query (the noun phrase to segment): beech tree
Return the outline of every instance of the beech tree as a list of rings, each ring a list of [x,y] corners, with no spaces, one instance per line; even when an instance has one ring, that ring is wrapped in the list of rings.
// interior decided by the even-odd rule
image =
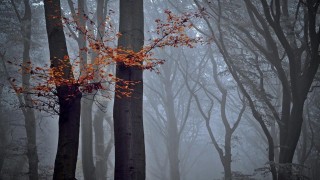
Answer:
[[[320,33],[316,24],[317,18],[317,12],[319,7],[319,3],[315,1],[308,1],[300,5],[305,6],[301,12],[298,4],[295,9],[299,13],[303,13],[304,23],[303,27],[304,31],[300,35],[306,38],[301,42],[299,36],[293,36],[292,33],[298,28],[294,26],[294,22],[290,20],[289,11],[289,5],[288,1],[274,2],[274,4],[270,4],[265,1],[260,1],[263,8],[263,15],[266,20],[258,20],[264,30],[267,31],[264,25],[265,21],[270,26],[279,40],[282,47],[287,54],[287,58],[289,65],[290,72],[287,76],[282,73],[281,74],[283,66],[278,63],[279,59],[275,60],[268,59],[270,63],[274,65],[277,70],[283,89],[281,123],[279,123],[280,137],[280,150],[279,163],[284,165],[289,164],[289,168],[285,167],[280,169],[278,179],[291,179],[291,165],[293,162],[293,158],[300,135],[303,121],[303,112],[304,104],[319,66],[319,55],[318,51],[320,40],[317,38]],[[253,6],[251,2],[245,1],[249,13],[253,13],[255,18],[259,19],[262,15],[256,12],[256,7]],[[266,34],[265,38],[267,42],[274,44],[268,34]],[[280,18],[284,18],[284,23],[280,23]],[[271,9],[270,6],[275,6],[275,9]],[[273,49],[274,53],[279,51]],[[264,54],[267,56],[270,54],[266,53]],[[302,44],[299,46],[299,42]]]
[[[96,1],[96,5],[95,16],[91,18],[87,15],[90,13],[88,9],[89,1],[79,0],[77,3],[77,8],[75,8],[73,0],[68,0],[68,4],[71,12],[71,18],[66,20],[66,26],[69,31],[70,36],[75,40],[78,45],[79,58],[80,62],[80,72],[83,76],[88,73],[88,58],[94,65],[94,71],[99,72],[99,65],[96,61],[100,60],[99,54],[101,54],[98,49],[94,49],[90,44],[93,43],[90,39],[94,39],[94,43],[102,44],[104,44],[105,35],[107,23],[106,21],[107,15],[107,10],[108,0],[102,0]],[[104,151],[110,152],[111,145],[108,145],[113,141],[110,141],[105,150],[103,125],[105,114],[104,110],[108,110],[105,108],[97,110],[97,115],[93,115],[95,95],[99,90],[95,90],[92,92],[87,92],[82,95],[86,98],[82,98],[81,115],[81,148],[84,179],[94,179],[105,178],[107,174],[107,163],[104,157],[110,154],[104,154]],[[98,83],[101,79],[98,73],[95,73],[93,81]],[[111,103],[104,101],[104,106],[109,108]],[[95,160],[93,149],[95,146],[96,158]],[[95,144],[93,144],[93,140],[95,140]],[[108,118],[113,117],[109,115]]]
[[[196,106],[200,113],[200,115],[205,121],[205,125],[211,141],[220,158],[221,163],[224,169],[224,179],[229,180],[235,178],[231,167],[232,163],[232,140],[235,136],[234,133],[238,127],[246,108],[246,103],[240,92],[238,92],[238,97],[234,97],[237,95],[230,95],[235,93],[230,93],[237,87],[229,87],[234,86],[224,80],[221,72],[219,72],[217,59],[214,56],[210,45],[200,61],[194,62],[190,61],[186,53],[182,53],[183,59],[180,66],[180,70],[184,75],[184,82],[188,90],[192,95],[195,101]],[[220,106],[220,111],[221,123],[223,124],[225,132],[223,145],[218,144],[218,139],[211,127],[212,125],[211,121],[215,118],[211,116],[216,114],[214,110],[214,102],[217,102]],[[208,69],[212,69],[212,76],[213,83],[204,76],[208,75],[202,72],[208,72]],[[237,115],[232,121],[229,115],[235,113],[232,111],[238,111]],[[202,96],[206,97],[207,101],[202,101]],[[241,109],[232,108],[240,105]],[[193,87],[190,87],[192,83]]]
[[[35,113],[32,108],[32,99],[30,94],[24,94],[23,96],[25,108],[21,108],[25,117],[26,130],[28,142],[27,146],[28,152],[27,152],[29,167],[29,174],[30,172],[29,178],[36,180],[38,179],[38,157],[37,153],[36,134],[36,122]],[[30,73],[26,69],[30,64],[30,57],[31,33],[31,8],[28,0],[24,0],[24,16],[22,17],[20,16],[18,11],[13,0],[11,2],[21,26],[21,30],[23,41],[24,50],[23,51],[23,61],[22,65],[24,66],[22,74],[22,82],[23,86],[27,91],[30,87]]]
[[[77,85],[72,83],[73,79],[74,78],[68,54],[61,16],[61,11],[60,0],[50,1],[52,0],[45,0],[44,2],[46,23],[48,37],[50,56],[51,67],[53,68],[53,74],[56,79],[62,79],[66,81],[63,83],[57,82],[57,94],[59,102],[59,135],[57,152],[54,170],[53,179],[75,179],[75,174],[79,142],[79,134],[81,99],[81,93],[79,90]],[[71,83],[65,83],[70,81]]]
[[[30,72],[26,69],[30,68],[31,60],[30,56],[31,40],[31,21],[32,15],[31,10],[31,6],[29,0],[23,0],[24,11],[23,15],[14,0],[9,1],[11,2],[4,2],[10,7],[10,11],[14,12],[15,15],[20,27],[19,32],[20,32],[23,46],[22,59],[22,63],[21,63],[24,68],[22,68],[22,87],[28,91],[30,87]],[[37,180],[38,178],[38,159],[36,139],[36,121],[34,109],[32,107],[32,98],[30,94],[26,93],[21,94],[16,92],[17,97],[23,113],[24,119],[27,138],[27,153],[29,168],[29,178]],[[6,56],[5,52],[1,52],[1,56],[2,60],[1,65],[4,70],[4,74],[7,78],[10,84],[13,85],[10,79],[11,78],[8,72],[5,60],[7,55]],[[20,5],[21,3],[17,4]]]
[[[182,177],[183,164],[182,153],[181,146],[186,125],[189,118],[191,101],[192,97],[184,88],[185,84],[182,80],[182,76],[178,69],[178,62],[181,55],[181,51],[175,49],[171,50],[167,50],[162,50],[157,52],[157,54],[162,54],[168,61],[159,68],[159,74],[154,78],[150,77],[149,76],[145,86],[147,89],[146,94],[148,102],[151,106],[150,110],[146,112],[151,120],[152,119],[154,125],[161,135],[165,143],[167,156],[169,163],[169,179],[174,180],[184,179]],[[164,110],[164,112],[160,111]]]
[[[136,2],[126,1],[120,1],[120,33],[114,38],[119,37],[118,48],[113,48],[106,45],[102,38],[94,38],[80,43],[79,47],[86,49],[85,43],[89,42],[89,46],[96,54],[98,62],[85,63],[81,58],[85,58],[86,51],[81,53],[80,60],[72,60],[69,56],[63,28],[63,21],[68,22],[66,18],[62,17],[60,1],[44,0],[45,16],[50,55],[50,68],[45,64],[43,68],[27,62],[28,67],[21,68],[33,81],[29,88],[19,85],[14,78],[10,79],[14,90],[18,94],[25,94],[34,98],[29,108],[34,108],[59,115],[59,133],[57,153],[55,163],[53,179],[74,179],[79,141],[79,123],[81,104],[80,102],[83,94],[88,95],[101,89],[110,90],[104,87],[103,83],[116,82],[114,115],[116,120],[114,125],[116,150],[116,162],[115,173],[116,179],[145,179],[145,157],[142,112],[142,104],[143,84],[142,73],[144,69],[154,70],[154,66],[164,62],[152,57],[151,51],[157,47],[186,45],[192,47],[191,43],[195,43],[197,38],[193,39],[186,36],[185,29],[192,27],[187,22],[191,16],[186,14],[181,18],[165,10],[166,22],[157,18],[157,27],[155,31],[157,38],[150,40],[150,44],[144,47],[143,18],[143,1]],[[116,62],[117,66],[116,78],[99,66],[107,66]],[[94,165],[89,162],[89,167],[86,178],[94,178]],[[89,160],[92,159],[92,143],[89,142]],[[8,63],[21,67],[21,64],[8,61]],[[81,1],[79,10],[84,9],[83,1]],[[110,153],[109,145],[107,148],[105,153]],[[80,28],[87,25],[83,22]],[[89,118],[84,120],[92,119],[92,112]],[[94,117],[101,119],[101,115]],[[100,29],[102,34],[105,29]],[[91,120],[88,125],[92,126]],[[101,75],[96,77],[95,73]],[[132,10],[132,6],[137,7]],[[88,133],[92,135],[92,130]]]
[[[275,1],[268,2],[264,0],[258,1],[253,1],[245,0],[242,2],[219,2],[215,3],[205,2],[216,15],[217,27],[219,34],[214,33],[212,26],[210,29],[210,21],[206,19],[211,35],[215,40],[217,46],[225,61],[228,66],[231,73],[248,100],[253,114],[260,124],[267,137],[269,146],[269,158],[273,179],[292,179],[294,175],[292,171],[293,163],[293,159],[298,141],[300,136],[303,119],[303,107],[316,73],[319,67],[318,54],[319,41],[317,37],[319,34],[316,23],[319,3],[312,1],[303,2]],[[250,55],[243,53],[240,57],[250,56],[264,59],[272,68],[281,83],[282,90],[281,101],[281,109],[279,113],[268,97],[265,87],[263,73],[265,69],[262,64],[258,64],[255,68],[261,81],[257,83],[256,89],[260,96],[254,96],[248,92],[254,83],[255,84],[254,80],[248,80],[248,75],[241,70],[233,58],[235,54],[240,54],[227,48],[228,40],[225,27],[228,27],[231,35],[234,35],[240,44],[249,49],[252,54]],[[280,133],[279,144],[280,142],[279,166],[277,170],[275,166],[274,140],[267,126],[263,121],[264,118],[259,111],[259,106],[253,100],[257,97],[270,111],[279,128]],[[237,6],[246,7],[246,14],[242,15],[237,11],[227,11]],[[291,17],[289,12],[296,12],[295,17]],[[193,1],[201,8],[200,1]],[[293,6],[292,10],[289,6]],[[249,86],[245,82],[249,82]]]
[[[117,90],[118,82],[116,85],[116,90],[114,104],[114,110],[113,114],[114,118],[115,148],[115,179],[122,180],[136,180],[145,179],[145,147],[144,140],[143,117],[143,70],[138,66],[129,67],[119,61],[116,68],[116,77],[129,81],[140,82],[132,87],[133,91],[131,97],[119,97]],[[132,1],[126,0],[120,0],[120,21],[119,32],[123,35],[119,38],[118,45],[120,48],[129,49],[137,52],[142,49],[144,42],[144,29],[143,6],[143,0]]]
[[[84,179],[96,179],[95,174],[95,170],[93,156],[93,148],[92,113],[92,102],[90,98],[82,98],[81,105],[81,126],[80,124],[81,130],[81,143],[82,161],[83,173]],[[85,12],[85,6],[86,0],[79,0],[77,3],[77,13],[74,5],[74,1],[68,0],[68,3],[73,20],[76,24],[78,30],[78,36],[76,36],[76,32],[73,31],[67,22],[67,26],[76,41],[78,45],[79,52],[80,66],[80,74],[87,74],[86,70],[85,65],[86,67],[88,57],[87,56],[87,51],[83,49],[87,49],[87,35],[83,32],[87,31],[86,25]]]

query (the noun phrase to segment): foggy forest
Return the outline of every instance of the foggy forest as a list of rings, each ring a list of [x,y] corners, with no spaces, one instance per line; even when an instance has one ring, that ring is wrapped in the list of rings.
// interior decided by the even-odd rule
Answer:
[[[114,180],[316,180],[320,180],[320,46],[320,0],[0,0],[0,180]]]

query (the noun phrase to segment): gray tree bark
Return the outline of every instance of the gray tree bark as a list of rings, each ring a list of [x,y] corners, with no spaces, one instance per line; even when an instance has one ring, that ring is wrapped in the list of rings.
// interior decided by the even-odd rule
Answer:
[[[2,87],[1,85],[0,90],[0,179],[2,178],[1,175],[1,170],[2,170],[6,155],[6,150],[8,141],[7,136],[7,127],[8,129],[6,122],[5,123],[6,118],[4,116],[3,110],[1,106],[2,106],[1,100],[2,100],[3,85]],[[3,58],[1,58],[1,61],[3,61]],[[2,75],[2,71],[1,73],[0,75]]]
[[[75,180],[75,174],[78,151],[79,141],[80,112],[81,106],[81,93],[76,84],[64,84],[64,83],[57,86],[57,92],[59,107],[59,132],[58,145],[53,177],[54,180],[62,179],[71,180]],[[51,67],[56,69],[60,68],[61,70],[56,70],[62,74],[61,79],[73,81],[73,74],[68,54],[66,42],[61,17],[61,11],[60,0],[45,0],[44,2],[46,25],[48,37],[50,55]]]
[[[93,96],[89,93],[83,94],[86,98],[82,98],[81,105],[81,138],[82,166],[84,178],[86,180],[96,180],[95,174],[95,170],[93,154],[93,135],[92,120],[93,122],[92,114]],[[80,29],[79,36],[77,40],[79,49],[80,65],[81,74],[86,75],[87,73],[86,69],[87,61],[87,51],[85,50],[87,46],[87,34],[84,33],[87,31],[86,25],[85,14],[85,5],[86,1],[82,0],[78,0],[78,11],[77,18],[78,22],[77,24]]]
[[[128,81],[140,82],[138,84],[128,87],[134,89],[130,97],[119,97],[122,90],[117,87],[124,85],[119,82],[116,83],[116,90],[114,104],[114,109],[113,113],[114,121],[115,149],[115,179],[120,180],[143,180],[146,178],[145,173],[145,147],[144,140],[143,117],[143,70],[139,67],[133,66],[129,67],[118,61],[116,71],[116,77]],[[118,45],[121,48],[131,50],[138,52],[143,47],[144,39],[144,29],[143,6],[143,0],[138,0],[134,1],[130,0],[120,0],[120,33],[123,35],[119,38]]]
[[[83,170],[85,179],[91,180],[92,179],[105,179],[106,167],[107,169],[105,159],[98,158],[104,156],[104,145],[103,116],[95,116],[99,119],[93,119],[93,113],[94,95],[96,92],[95,90],[94,92],[85,94],[86,98],[82,102],[82,109],[81,111],[83,114],[81,118],[82,142],[82,148]],[[97,15],[96,24],[98,25],[97,29],[97,33],[95,37],[95,41],[103,44],[103,39],[105,32],[105,26],[106,10],[108,0],[97,0],[97,6],[96,11]],[[95,71],[94,78],[94,82],[99,82],[99,65],[95,64],[94,67]],[[94,165],[93,148],[93,138],[99,141],[95,143],[95,148],[96,153],[96,165]],[[92,64],[98,56],[97,52],[90,50]],[[84,19],[84,13],[80,13],[79,20]],[[87,29],[94,35],[93,27]],[[79,46],[79,50],[85,53],[83,49]],[[93,125],[95,132],[95,137],[93,137]],[[86,30],[84,22],[83,21],[84,30]],[[89,22],[89,27],[92,26]],[[83,6],[80,8],[83,10]],[[96,126],[98,122],[99,126]],[[97,147],[97,143],[99,144]]]
[[[168,135],[167,142],[167,149],[169,161],[169,176],[171,180],[180,180],[179,150],[180,144],[180,137],[178,127],[178,121],[175,114],[174,98],[172,86],[173,82],[170,78],[173,72],[171,70],[168,66],[169,65],[165,65],[162,67],[163,71],[163,81],[164,93],[163,100],[165,103],[165,108],[164,106],[166,117],[167,122],[166,126]]]
[[[27,139],[27,153],[29,168],[29,179],[36,180],[38,179],[38,159],[36,141],[36,120],[34,110],[32,109],[33,105],[31,96],[32,95],[28,94],[30,87],[30,79],[31,75],[30,73],[31,65],[30,61],[31,61],[30,57],[31,37],[31,8],[28,0],[23,0],[24,6],[24,13],[23,17],[21,17],[13,0],[11,2],[11,3],[18,19],[20,23],[20,27],[23,40],[23,51],[22,74],[22,85],[23,89],[28,93],[23,93],[23,99],[20,103],[25,120],[25,124]]]

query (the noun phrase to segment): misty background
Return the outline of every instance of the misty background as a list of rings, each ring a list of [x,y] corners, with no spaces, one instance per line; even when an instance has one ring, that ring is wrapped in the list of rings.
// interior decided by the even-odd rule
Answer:
[[[294,86],[285,86],[284,79],[290,84],[291,80],[290,51],[283,44],[279,35],[265,16],[263,6],[258,0],[248,1],[236,0],[211,1],[205,0],[144,0],[145,46],[155,38],[156,19],[167,20],[166,9],[175,14],[200,12],[204,17],[190,19],[193,27],[187,30],[188,37],[203,37],[203,42],[196,43],[193,47],[182,46],[174,47],[170,46],[153,49],[154,57],[165,60],[164,64],[156,66],[154,71],[144,70],[144,90],[143,109],[146,150],[146,179],[196,180],[223,179],[229,176],[238,180],[256,179],[272,179],[272,167],[280,169],[280,129],[289,129],[292,125],[285,126],[283,115],[287,112],[282,107],[289,107],[289,115],[295,105],[295,99],[302,99],[289,94],[294,90]],[[0,179],[28,179],[31,154],[27,153],[30,147],[36,147],[39,179],[51,179],[57,147],[58,133],[58,121],[56,113],[51,108],[23,108],[28,104],[23,95],[15,92],[12,83],[13,77],[18,85],[23,83],[23,77],[18,65],[22,63],[26,35],[23,27],[30,25],[30,60],[34,66],[44,67],[50,63],[43,4],[41,0],[27,0],[31,13],[30,22],[27,22],[27,8],[23,0],[1,0],[0,5],[0,135]],[[81,122],[80,142],[76,175],[78,179],[84,179],[85,170],[94,169],[97,179],[113,179],[114,168],[113,105],[113,85],[110,85],[111,92],[106,92],[110,98],[99,96],[89,96],[83,100],[82,116],[90,116],[90,122]],[[319,81],[320,75],[318,67],[306,94],[303,106],[303,121],[300,126],[300,131],[291,165],[295,179],[320,179],[320,112]],[[285,7],[279,21],[281,30],[294,53],[299,52],[300,69],[295,72],[302,76],[314,64],[310,64],[312,37],[305,29],[308,23],[307,8],[303,1],[289,0],[286,5],[281,4],[281,8]],[[119,24],[119,0],[86,0],[84,5],[87,27],[93,38],[100,39],[108,46],[117,48],[117,38],[107,37],[116,34]],[[74,20],[80,18],[77,0],[62,1],[62,11],[66,21],[64,29],[67,40],[68,50],[71,60],[76,60],[83,51],[80,47],[80,32]],[[85,52],[89,61],[97,56],[88,42]],[[29,113],[34,114],[35,129],[29,128],[25,120]],[[34,131],[35,145],[28,144],[27,131]],[[315,13],[315,29],[319,28],[318,9]],[[115,66],[111,64],[106,70],[110,74],[115,73]],[[100,38],[99,27],[105,22],[104,35]],[[288,104],[283,103],[287,94],[289,97]],[[104,17],[98,16],[99,7]],[[299,86],[306,81],[297,81]],[[31,78],[30,83],[38,83]],[[269,159],[272,151],[273,157]]]

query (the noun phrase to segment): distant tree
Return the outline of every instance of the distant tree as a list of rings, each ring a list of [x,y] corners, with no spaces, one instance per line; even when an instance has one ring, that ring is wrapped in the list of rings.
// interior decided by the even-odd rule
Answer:
[[[210,12],[214,12],[217,25],[217,34],[213,28],[209,28],[211,38],[213,38],[228,67],[230,72],[241,88],[249,102],[253,114],[260,124],[269,142],[269,158],[273,179],[292,179],[291,169],[293,165],[293,159],[298,141],[300,136],[303,119],[304,103],[319,66],[319,56],[318,52],[319,42],[318,38],[319,34],[316,23],[318,14],[317,13],[319,5],[316,1],[301,1],[295,2],[285,1],[251,1],[247,0],[234,2],[229,1],[227,2],[218,1],[215,3],[206,2],[201,6],[200,1],[194,0],[200,9],[205,6],[209,6]],[[260,62],[254,66],[256,75],[260,76],[258,83],[254,77],[247,78],[254,74],[249,74],[250,70],[244,71],[243,67],[236,60],[235,56],[243,58],[249,63],[253,65],[251,61],[247,61],[247,58],[258,57],[265,60],[280,82],[282,90],[281,99],[281,107],[279,113],[271,100],[266,89],[264,74],[268,68],[265,64]],[[264,104],[271,113],[279,128],[280,133],[279,144],[280,142],[279,167],[279,171],[273,166],[275,159],[274,147],[273,137],[269,131],[268,125],[264,121],[265,117],[261,113],[259,103]],[[248,53],[238,53],[236,49],[240,46],[248,48]],[[232,35],[236,42],[234,48],[228,48],[232,41]],[[210,26],[211,21],[206,18],[206,23]],[[252,85],[256,85],[254,89],[250,89]],[[236,7],[246,7],[245,11],[241,8]]]
[[[178,69],[179,64],[178,63],[181,51],[175,49],[171,50],[159,50],[157,54],[161,54],[169,61],[159,68],[159,75],[154,75],[156,78],[149,77],[146,83],[147,90],[146,94],[147,98],[147,102],[151,105],[151,109],[145,111],[150,119],[152,119],[154,126],[160,131],[161,137],[166,144],[167,156],[169,163],[169,179],[174,180],[178,180],[182,179],[182,169],[183,165],[181,164],[183,160],[181,157],[181,147],[183,136],[183,132],[185,129],[190,112],[191,101],[192,97],[189,92],[184,89],[185,85],[181,74]]]
[[[92,119],[92,105],[93,99],[89,98],[82,98],[81,105],[81,148],[83,175],[85,180],[89,179],[96,180],[93,152],[93,142]],[[87,49],[87,35],[84,33],[87,31],[85,11],[85,7],[86,1],[84,0],[78,0],[77,4],[77,8],[74,7],[74,3],[72,0],[68,0],[68,4],[70,8],[71,15],[76,25],[76,29],[79,29],[79,31],[75,32],[71,29],[70,25],[67,22],[66,24],[70,32],[74,36],[72,36],[76,41],[78,45],[79,53],[80,67],[80,74],[87,74],[86,68],[87,62],[88,57],[86,47]],[[75,34],[78,33],[78,36]]]
[[[25,108],[21,108],[25,117],[25,123],[27,138],[27,152],[29,167],[29,178],[36,180],[38,179],[38,160],[36,138],[36,120],[34,110],[30,107],[32,107],[32,99],[30,94],[23,94],[24,104]],[[22,17],[20,16],[18,11],[13,0],[11,2],[21,26],[21,32],[23,40],[23,58],[22,67],[23,65],[22,72],[22,87],[28,91],[30,87],[30,74],[28,70],[30,67],[30,56],[31,34],[31,8],[28,0],[24,0],[24,16]]]
[[[231,95],[232,90],[228,88],[226,83],[223,83],[222,78],[218,75],[220,74],[216,58],[214,58],[211,46],[207,52],[201,60],[193,65],[188,59],[186,55],[183,56],[187,65],[182,65],[181,70],[184,74],[184,81],[193,98],[195,99],[196,105],[202,117],[205,121],[206,129],[209,134],[211,141],[219,155],[222,164],[224,168],[224,179],[229,180],[233,179],[232,172],[232,140],[235,131],[238,127],[246,108],[246,104],[244,98],[241,97],[240,92],[238,92],[238,101],[240,101],[241,107],[237,114],[237,116],[232,122],[226,114],[231,114],[232,111],[229,107],[237,103],[235,98]],[[224,142],[223,145],[219,145],[218,139],[214,134],[210,125],[210,120],[212,120],[214,102],[218,102],[220,105],[220,118],[225,130]],[[210,87],[214,87],[207,84],[209,83],[202,75],[205,70],[208,66],[212,68],[213,80],[215,87],[216,85],[217,90],[210,88]],[[206,103],[202,103],[201,98],[204,95],[209,101]],[[194,87],[190,87],[193,81]],[[190,67],[195,67],[195,69],[191,69]],[[209,66],[208,61],[211,61]],[[201,90],[203,95],[200,95]],[[219,94],[215,93],[218,91]]]
[[[30,75],[29,71],[31,63],[30,53],[31,43],[31,31],[32,23],[31,19],[32,17],[31,6],[29,0],[24,0],[23,3],[24,10],[23,16],[20,10],[14,0],[10,0],[12,1],[3,3],[8,6],[10,11],[14,12],[16,18],[20,27],[19,30],[14,29],[13,31],[20,32],[23,46],[22,61],[22,86],[27,92],[30,88]],[[32,98],[30,94],[26,93],[20,94],[21,93],[16,93],[24,118],[27,140],[27,153],[29,168],[29,178],[37,180],[38,178],[38,159],[36,139],[36,121],[34,109],[32,107]],[[10,81],[10,76],[8,72],[7,68],[5,64],[5,53],[1,51],[2,61],[1,65],[3,68],[5,77]],[[12,29],[3,28],[5,33],[10,34]],[[21,6],[21,3],[17,4]],[[12,86],[12,82],[9,82]]]
[[[106,21],[108,8],[107,7],[109,0],[98,0],[95,5],[96,5],[95,16],[91,18],[87,15],[89,14],[87,6],[89,5],[90,1],[79,0],[77,4],[77,8],[74,7],[74,3],[72,0],[68,0],[68,3],[72,18],[66,21],[72,21],[65,24],[69,31],[70,36],[75,40],[78,46],[80,65],[80,70],[82,75],[89,73],[86,68],[89,63],[88,58],[94,65],[94,71],[99,72],[99,64],[94,62],[99,61],[101,52],[97,49],[95,49],[91,45],[93,39],[94,43],[104,44],[105,35],[107,23]],[[98,90],[94,90],[93,92],[87,92],[82,95],[87,98],[82,98],[81,113],[81,136],[83,173],[85,179],[105,178],[107,175],[107,164],[105,156],[109,158],[109,154],[104,152],[110,152],[113,146],[110,146],[111,140],[105,148],[103,124],[106,114],[104,111],[108,112],[106,108],[100,109],[96,111],[96,115],[94,115],[94,109],[95,95]],[[94,73],[94,82],[100,81],[99,73]],[[109,108],[111,103],[104,101],[103,106]],[[94,161],[93,148],[94,146],[96,158]],[[108,119],[113,118],[109,114]],[[95,140],[95,146],[93,143],[93,137]]]

